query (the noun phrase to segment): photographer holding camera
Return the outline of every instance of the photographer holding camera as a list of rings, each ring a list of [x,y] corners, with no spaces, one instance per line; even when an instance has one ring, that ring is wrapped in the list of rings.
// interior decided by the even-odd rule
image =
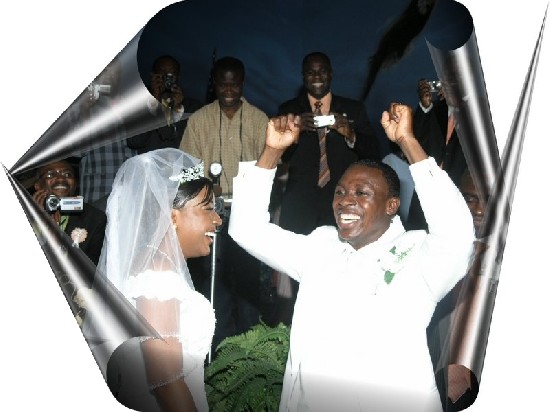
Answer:
[[[331,90],[332,66],[328,56],[320,52],[314,52],[305,56],[302,63],[302,72],[304,91],[299,96],[280,105],[278,115],[295,114],[301,117],[300,138],[297,143],[286,150],[281,161],[288,166],[288,179],[282,201],[280,221],[281,226],[297,233],[308,234],[316,227],[327,224],[335,225],[332,209],[332,197],[336,183],[350,164],[361,158],[380,159],[379,142],[369,121],[364,105],[358,101],[333,94]],[[321,176],[324,161],[329,175]],[[324,140],[324,160],[321,146],[322,142],[321,133]]]
[[[435,159],[436,163],[447,173],[455,185],[459,187],[461,177],[467,165],[456,130],[452,105],[448,105],[444,93],[443,84],[439,81],[431,81],[423,78],[418,81],[417,88],[419,104],[414,113],[414,134],[419,137],[419,142],[426,153]],[[428,228],[416,193],[413,193],[408,217],[405,227],[410,230]]]
[[[163,116],[166,120],[166,125],[130,138],[126,141],[129,147],[136,150],[140,154],[153,150],[170,147],[178,149],[187,124],[187,116],[183,113],[192,113],[203,106],[199,101],[185,96],[179,84],[180,78],[180,64],[174,57],[167,55],[159,57],[154,61],[151,72],[149,90],[152,97],[147,103],[150,113],[154,116]]]
[[[362,158],[380,159],[379,142],[370,123],[365,107],[360,101],[332,94],[331,85],[333,74],[331,62],[328,56],[321,52],[314,52],[305,56],[302,61],[303,91],[296,97],[279,105],[278,115],[296,114],[300,116],[300,136],[297,143],[287,148],[282,157],[281,174],[287,176],[285,185],[282,189],[279,224],[283,228],[301,234],[308,234],[319,226],[335,224],[332,208],[332,200],[336,184],[348,166],[355,161]],[[295,294],[293,290],[289,305],[281,303],[291,308]],[[283,315],[285,324],[291,321],[289,315]],[[293,284],[295,290],[298,284]]]
[[[35,191],[32,197],[35,202],[44,208],[65,233],[71,237],[73,241],[90,259],[96,266],[102,249],[107,218],[104,212],[82,201],[82,197],[76,197],[77,180],[74,168],[68,161],[62,160],[48,164],[37,169],[34,187]]]

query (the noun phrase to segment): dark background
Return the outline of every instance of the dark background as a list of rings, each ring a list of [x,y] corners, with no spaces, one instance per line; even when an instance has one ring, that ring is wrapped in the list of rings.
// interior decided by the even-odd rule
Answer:
[[[152,64],[159,55],[170,54],[177,58],[181,64],[180,82],[186,95],[202,101],[206,101],[213,50],[218,58],[229,55],[242,59],[246,69],[244,97],[271,116],[275,115],[279,104],[295,96],[302,85],[301,62],[304,55],[313,51],[323,51],[332,59],[333,75],[332,89],[333,93],[363,101],[370,119],[385,150],[387,146],[379,121],[382,112],[394,100],[417,107],[416,85],[420,78],[436,79],[436,74],[426,42],[427,36],[431,43],[447,41],[457,43],[457,34],[441,33],[443,26],[459,25],[465,29],[458,41],[464,42],[472,31],[467,23],[469,16],[457,9],[443,9],[442,4],[454,2],[439,0],[439,5],[432,0],[387,0],[383,1],[337,0],[234,0],[230,1],[210,0],[187,0],[166,7],[160,11],[146,24],[140,37],[138,51],[138,69],[146,85]],[[385,58],[393,63],[371,68],[369,62],[372,56]],[[377,76],[365,99],[365,86],[369,74]],[[434,11],[422,14],[418,10]]]

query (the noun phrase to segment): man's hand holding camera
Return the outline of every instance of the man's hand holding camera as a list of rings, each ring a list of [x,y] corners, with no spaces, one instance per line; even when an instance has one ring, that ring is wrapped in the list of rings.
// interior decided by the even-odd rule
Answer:
[[[167,74],[151,73],[151,83],[150,87],[152,95],[160,102],[167,105],[172,109],[179,111],[182,109],[182,104],[184,96],[182,90],[176,81],[175,75]]]
[[[55,221],[59,224],[62,211],[82,211],[83,207],[83,202],[81,197],[75,198],[76,184],[76,177],[72,166],[67,162],[63,161],[59,161],[43,167],[39,169],[34,186],[35,192],[32,197],[34,201],[50,214]]]
[[[345,113],[344,114],[334,113],[335,122],[331,125],[327,127],[334,130],[345,138],[346,141],[352,148],[355,143],[356,137],[355,132],[352,126],[350,121]]]
[[[51,195],[48,189],[38,189],[40,190],[36,190],[32,197],[35,202],[39,205],[46,210],[46,201],[47,197]],[[60,215],[59,211],[57,211],[51,214],[51,215],[58,224],[60,219]]]
[[[335,113],[331,113],[328,115],[320,116],[309,112],[300,114],[300,131],[317,131],[318,128],[325,127],[334,130],[339,134],[344,137],[349,145],[353,147],[356,137],[355,132],[346,114]]]
[[[418,97],[422,106],[427,110],[433,102],[433,94],[436,93],[440,100],[444,100],[445,98],[442,85],[440,81],[429,81],[425,79],[421,79],[418,83],[417,91],[418,93]]]

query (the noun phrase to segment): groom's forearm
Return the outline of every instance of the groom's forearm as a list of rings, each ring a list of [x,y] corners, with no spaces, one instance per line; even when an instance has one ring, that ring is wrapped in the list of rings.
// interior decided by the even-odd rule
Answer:
[[[265,145],[263,150],[255,166],[266,169],[273,169],[277,167],[279,161],[284,153],[284,149],[276,149],[269,146]]]

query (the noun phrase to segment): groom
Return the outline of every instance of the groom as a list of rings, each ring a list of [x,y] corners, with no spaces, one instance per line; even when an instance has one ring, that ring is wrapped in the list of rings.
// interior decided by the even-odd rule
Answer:
[[[291,115],[274,118],[269,122],[265,147],[257,162],[241,163],[239,173],[234,180],[234,198],[229,233],[244,249],[270,266],[301,283],[294,310],[289,353],[284,378],[280,410],[312,410],[316,411],[357,410],[393,412],[402,411],[442,411],[426,341],[426,329],[437,303],[466,272],[473,239],[472,218],[461,194],[448,177],[424,151],[412,133],[412,108],[395,103],[382,115],[381,123],[389,139],[398,145],[407,158],[418,193],[425,210],[430,232],[418,231],[406,232],[396,214],[399,206],[399,180],[392,168],[378,161],[362,161],[352,164],[337,183],[332,204],[337,227],[321,226],[306,236],[286,231],[269,222],[268,206],[275,168],[284,151],[297,141],[300,119]]]

